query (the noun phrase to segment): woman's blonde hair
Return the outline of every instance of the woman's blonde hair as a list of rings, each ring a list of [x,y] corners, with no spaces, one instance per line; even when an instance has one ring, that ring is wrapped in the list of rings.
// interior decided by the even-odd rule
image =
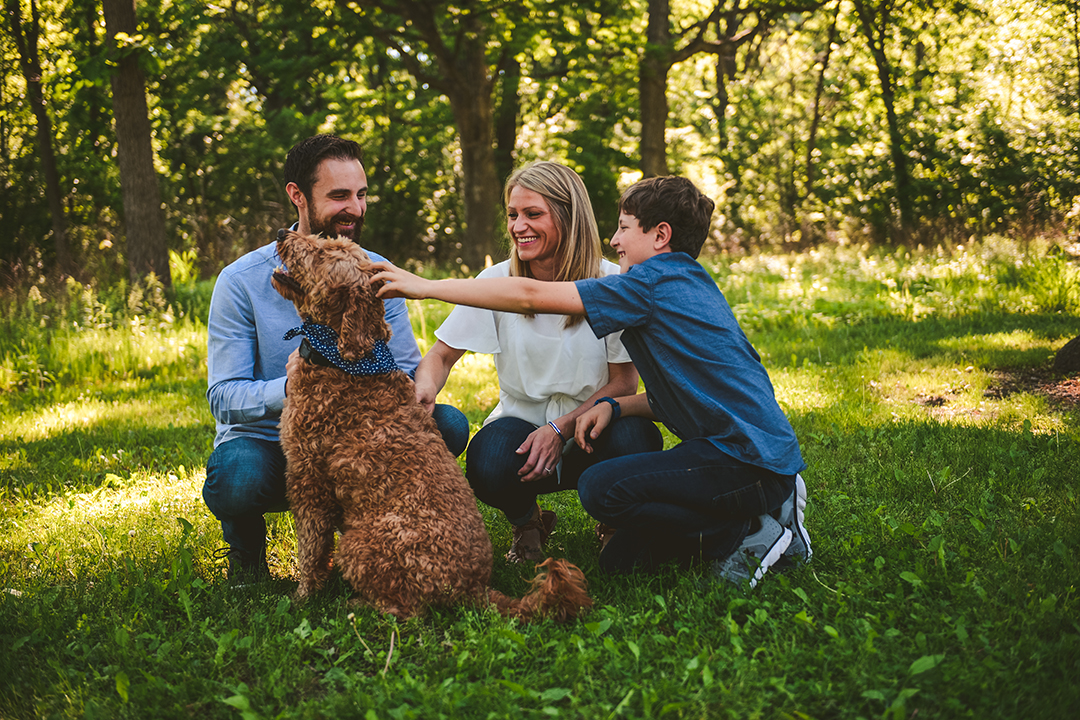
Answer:
[[[573,281],[601,276],[602,249],[593,209],[584,183],[576,172],[561,164],[548,161],[539,161],[518,169],[507,180],[504,190],[504,208],[508,207],[512,190],[518,186],[537,193],[545,198],[559,234],[554,281]],[[510,252],[510,271],[512,276],[534,277],[527,262],[519,258],[516,245],[511,241]],[[566,326],[570,327],[582,321],[583,316],[568,316]]]

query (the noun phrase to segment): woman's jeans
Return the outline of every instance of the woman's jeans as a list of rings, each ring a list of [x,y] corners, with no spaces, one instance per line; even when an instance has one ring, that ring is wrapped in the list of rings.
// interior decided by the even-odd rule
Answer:
[[[775,511],[794,490],[795,475],[785,476],[735,460],[704,438],[696,438],[668,450],[614,459],[585,469],[578,482],[579,497],[586,511],[599,521],[617,529],[600,556],[600,568],[612,573],[654,569],[667,561],[683,562],[696,558],[708,561],[726,557],[742,544],[755,517]]]
[[[265,564],[266,525],[263,516],[267,512],[285,512],[288,508],[285,478],[285,457],[279,441],[240,437],[220,444],[213,450],[207,465],[203,497],[209,509],[221,523],[224,541],[238,557],[244,569],[258,568]],[[435,405],[433,416],[447,446],[455,456],[460,455],[468,443],[469,423],[463,413],[450,405]]]
[[[501,417],[482,427],[469,443],[466,455],[466,476],[479,500],[504,512],[513,525],[522,525],[528,521],[535,507],[537,495],[576,489],[583,472],[603,461],[649,451],[659,451],[663,446],[662,435],[654,423],[641,417],[624,417],[604,430],[592,443],[593,453],[587,453],[575,444],[563,455],[562,468],[557,474],[524,483],[518,473],[528,458],[527,454],[518,455],[516,451],[537,426],[519,418]]]

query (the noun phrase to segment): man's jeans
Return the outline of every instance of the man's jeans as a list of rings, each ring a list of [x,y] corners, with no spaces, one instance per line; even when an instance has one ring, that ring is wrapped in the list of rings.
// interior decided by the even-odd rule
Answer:
[[[794,489],[795,475],[785,476],[735,460],[704,438],[696,438],[665,451],[642,454],[610,460],[585,470],[577,485],[584,509],[597,520],[618,529],[600,555],[600,567],[610,573],[653,569],[666,562],[699,558],[706,561],[724,558],[741,545],[756,517],[777,510]]]
[[[641,417],[625,417],[610,426],[592,443],[593,453],[587,453],[568,439],[573,446],[564,453],[561,470],[558,474],[523,483],[518,473],[528,458],[527,454],[518,455],[515,451],[537,427],[520,418],[502,417],[489,423],[479,430],[469,444],[466,456],[466,475],[477,497],[486,504],[503,511],[512,524],[521,525],[528,521],[535,507],[537,495],[577,488],[579,479],[586,469],[603,461],[636,453],[660,450],[663,446],[662,435],[654,423]]]
[[[265,562],[265,543],[266,527],[263,515],[269,512],[285,512],[288,508],[285,480],[285,460],[280,442],[240,437],[220,444],[212,453],[207,465],[203,497],[209,509],[221,523],[224,541],[240,558],[241,564],[246,568],[261,567]],[[436,405],[433,416],[451,453],[458,455],[465,449],[469,436],[469,423],[463,413],[450,405]]]

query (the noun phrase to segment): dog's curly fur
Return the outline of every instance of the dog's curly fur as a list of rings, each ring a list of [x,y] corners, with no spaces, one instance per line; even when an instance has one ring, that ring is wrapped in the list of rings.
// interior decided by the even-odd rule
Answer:
[[[515,600],[489,588],[493,550],[472,492],[428,412],[417,402],[412,381],[401,370],[379,375],[354,377],[334,367],[306,363],[288,379],[288,397],[281,421],[281,441],[287,461],[287,492],[297,529],[300,581],[296,596],[303,599],[322,587],[330,576],[335,528],[342,531],[334,561],[363,603],[404,618],[421,614],[430,606],[492,603],[505,615],[529,619],[533,617],[573,618],[592,605],[580,569],[562,560],[545,560],[528,596]],[[279,293],[294,303],[301,317],[333,328],[339,335],[339,350],[345,360],[358,360],[371,351],[376,341],[389,340],[391,332],[371,281],[370,259],[356,243],[341,239],[326,239],[289,231],[279,236],[278,253],[287,269],[275,271],[272,283]]]

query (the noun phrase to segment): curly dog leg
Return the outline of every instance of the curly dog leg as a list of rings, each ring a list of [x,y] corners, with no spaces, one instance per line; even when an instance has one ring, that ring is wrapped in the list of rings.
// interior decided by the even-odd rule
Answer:
[[[295,492],[290,500],[295,518],[298,547],[298,559],[300,582],[296,594],[297,599],[303,599],[322,588],[330,575],[335,528],[340,524],[341,510],[329,487],[312,487],[303,485],[303,493]]]

